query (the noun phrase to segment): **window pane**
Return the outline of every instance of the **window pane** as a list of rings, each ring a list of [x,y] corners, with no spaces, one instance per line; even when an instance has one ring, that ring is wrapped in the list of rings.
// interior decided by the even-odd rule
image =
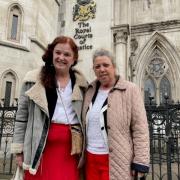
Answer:
[[[144,97],[145,103],[148,103],[149,101],[149,97],[154,97],[154,100],[156,98],[155,95],[156,97],[155,90],[155,85],[152,79],[148,78],[145,82],[144,87]]]
[[[169,99],[171,99],[171,86],[169,80],[165,77],[163,77],[160,83],[160,103],[164,103],[165,102],[165,98],[163,97],[168,96]]]
[[[5,102],[4,103],[6,104],[4,104],[6,107],[10,105],[11,94],[12,82],[7,81],[6,83],[5,94]]]
[[[11,39],[15,39],[16,41],[17,35],[18,21],[18,16],[17,15],[13,15],[12,22],[11,36]]]

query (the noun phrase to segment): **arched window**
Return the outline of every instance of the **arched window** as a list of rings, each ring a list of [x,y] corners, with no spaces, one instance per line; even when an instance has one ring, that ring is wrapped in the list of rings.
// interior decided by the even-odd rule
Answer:
[[[171,99],[171,86],[170,82],[167,77],[168,77],[168,70],[169,68],[166,59],[164,58],[163,57],[160,51],[156,48],[155,48],[154,52],[153,52],[149,62],[146,67],[145,75],[144,88],[144,97],[145,103],[149,102],[149,98],[150,96],[153,97],[153,101],[157,103],[158,104],[163,103],[166,101],[165,99],[167,96],[170,101]]]
[[[3,76],[2,83],[2,97],[4,102],[4,106],[8,106],[12,105],[15,97],[16,83],[16,79],[13,73],[12,72],[8,72]]]
[[[9,16],[8,31],[8,39],[10,40],[19,42],[20,40],[20,36],[22,17],[22,12],[19,6],[17,5],[12,6],[9,10]]]

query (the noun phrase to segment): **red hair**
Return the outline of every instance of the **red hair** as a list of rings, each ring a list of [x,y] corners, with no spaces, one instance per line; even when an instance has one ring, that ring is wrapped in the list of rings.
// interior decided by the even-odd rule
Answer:
[[[52,88],[55,84],[55,70],[53,64],[53,51],[56,45],[60,43],[60,44],[64,44],[68,43],[70,46],[74,54],[74,64],[72,66],[76,65],[78,60],[78,48],[73,39],[69,37],[65,36],[58,36],[60,37],[56,37],[51,44],[49,44],[43,56],[42,57],[43,61],[45,62],[45,66],[42,67],[41,74],[41,83],[46,87]]]

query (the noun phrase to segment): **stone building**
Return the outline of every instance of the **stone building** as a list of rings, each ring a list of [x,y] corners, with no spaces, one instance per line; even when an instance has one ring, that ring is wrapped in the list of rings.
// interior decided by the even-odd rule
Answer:
[[[180,43],[180,31],[180,1],[176,0],[148,0],[144,1],[136,0],[132,0],[131,3],[131,23],[130,30],[131,48],[131,52],[129,60],[129,64],[131,79],[135,82],[141,87],[144,94],[146,100],[149,95],[154,97],[157,103],[160,103],[164,101],[164,96],[168,96],[170,99],[175,101],[180,99]]]
[[[178,83],[180,79],[180,15],[180,0],[83,0],[31,0],[27,1],[23,0],[0,0],[0,59],[0,98],[11,97],[11,102],[18,96],[23,77],[27,71],[41,65],[41,56],[47,44],[58,34],[67,35],[73,37],[79,46],[80,52],[79,62],[77,66],[85,75],[89,81],[94,80],[94,74],[92,68],[92,54],[95,49],[100,48],[106,48],[113,52],[116,61],[118,73],[139,85],[146,101],[151,95],[158,104],[164,101],[164,95],[175,101],[180,99],[180,83]]]
[[[10,105],[14,103],[14,99],[18,98],[23,78],[27,71],[34,69],[41,65],[42,63],[41,57],[48,43],[51,42],[58,33],[59,26],[58,23],[58,19],[59,7],[60,5],[58,0],[0,0],[0,94],[1,104]]]
[[[180,30],[180,0],[111,0],[106,1],[102,0],[70,0],[68,1],[62,1],[60,15],[61,27],[61,33],[74,37],[80,48],[80,58],[78,67],[82,70],[89,80],[93,80],[94,76],[92,70],[92,52],[98,48],[105,48],[111,50],[114,54],[116,61],[118,72],[127,79],[128,79],[136,83],[140,86],[145,99],[146,101],[149,96],[153,96],[155,101],[159,104],[164,101],[164,95],[174,101],[180,99]]]

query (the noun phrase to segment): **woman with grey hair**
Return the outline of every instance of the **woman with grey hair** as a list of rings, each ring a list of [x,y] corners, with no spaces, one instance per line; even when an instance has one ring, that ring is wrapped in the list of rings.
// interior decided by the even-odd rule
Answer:
[[[86,180],[126,180],[132,180],[136,175],[143,177],[149,170],[149,140],[148,125],[144,105],[139,88],[133,83],[127,81],[116,74],[114,59],[110,52],[104,49],[96,50],[93,56],[93,69],[96,76],[96,80],[92,82],[89,86],[85,96],[82,114],[83,121],[86,131]]]

